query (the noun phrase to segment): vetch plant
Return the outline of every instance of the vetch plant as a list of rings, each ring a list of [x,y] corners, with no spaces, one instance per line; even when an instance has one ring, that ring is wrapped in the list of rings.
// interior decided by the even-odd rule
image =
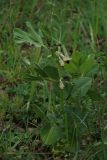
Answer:
[[[41,120],[41,126],[40,133],[41,139],[45,145],[50,145],[54,147],[58,145],[58,143],[63,146],[62,150],[69,152],[78,154],[82,144],[82,139],[83,135],[87,134],[91,134],[89,130],[90,123],[88,123],[88,120],[91,115],[92,109],[93,108],[89,107],[94,105],[94,101],[92,96],[95,90],[94,81],[96,76],[100,75],[101,71],[100,65],[97,62],[94,55],[90,53],[75,52],[70,56],[65,46],[61,44],[53,51],[47,46],[45,46],[42,38],[43,34],[36,33],[30,23],[27,23],[27,26],[29,29],[28,33],[19,29],[15,30],[15,36],[16,42],[20,43],[27,43],[35,45],[35,47],[43,47],[43,50],[40,51],[40,56],[37,63],[35,63],[33,71],[27,73],[27,78],[25,75],[25,79],[36,83],[35,91],[39,87],[38,95],[42,96],[43,100],[41,104],[39,101],[40,105],[31,103],[31,105],[35,106],[35,111],[37,115]],[[47,99],[47,102],[44,100]],[[91,100],[89,104],[89,100]]]

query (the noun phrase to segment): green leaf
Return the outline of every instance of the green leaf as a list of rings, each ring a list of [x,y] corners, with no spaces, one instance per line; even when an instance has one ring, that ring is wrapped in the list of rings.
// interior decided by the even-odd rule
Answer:
[[[91,88],[92,78],[86,77],[81,77],[77,79],[74,79],[73,83],[74,81],[73,95],[75,96],[76,95],[85,96],[89,89]]]
[[[40,133],[41,137],[42,140],[44,144],[49,145],[54,145],[62,136],[62,132],[61,128],[54,124],[53,126],[50,126],[50,124],[42,128]]]
[[[36,69],[37,74],[45,78],[49,77],[48,76],[46,72],[38,65],[36,63],[35,67],[35,71]]]
[[[33,38],[35,40],[37,40],[41,45],[42,46],[43,46],[43,42],[41,36],[37,33],[36,32],[30,22],[26,22],[26,25],[28,28],[29,33],[32,39]]]
[[[92,70],[94,70],[92,69],[96,67],[94,57],[92,55],[88,55],[85,60],[81,65],[80,68],[82,76],[83,75],[84,75],[91,71]]]
[[[45,108],[44,107],[40,107],[36,105],[35,106],[35,111],[38,118],[41,118],[41,120],[45,121],[47,124],[49,120],[48,119],[45,112],[46,112]]]
[[[39,81],[44,80],[39,76],[32,75],[25,73],[23,76],[24,80],[29,81]]]
[[[44,72],[46,72],[46,73],[48,76],[49,77],[56,80],[59,80],[59,76],[58,69],[55,67],[49,65],[43,68]]]
[[[72,74],[75,74],[81,76],[93,76],[93,74],[95,74],[98,70],[98,66],[95,61],[94,56],[90,54],[90,55],[83,54],[77,53],[76,53],[72,55],[72,59],[69,64],[65,64],[64,68],[65,68],[66,71]]]
[[[27,32],[24,31],[18,28],[15,28],[14,33],[14,37],[17,43],[21,44],[22,43],[26,43],[32,45],[34,45],[36,47],[40,47],[44,46],[41,36],[41,34],[37,33],[32,26],[30,22],[26,22],[26,23],[28,30]]]
[[[69,64],[65,64],[64,68],[65,68],[66,71],[72,74],[77,73],[78,72],[78,68],[80,59],[80,54],[78,53],[76,53],[72,55],[72,59]]]

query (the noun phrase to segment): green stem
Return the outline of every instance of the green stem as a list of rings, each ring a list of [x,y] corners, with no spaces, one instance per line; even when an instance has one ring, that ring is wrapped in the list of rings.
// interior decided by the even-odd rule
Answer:
[[[64,91],[62,89],[61,91],[60,94],[61,92],[60,102],[63,114],[64,121],[64,125],[66,137],[68,143],[69,145],[69,139],[68,126],[67,113],[65,112],[64,101]]]

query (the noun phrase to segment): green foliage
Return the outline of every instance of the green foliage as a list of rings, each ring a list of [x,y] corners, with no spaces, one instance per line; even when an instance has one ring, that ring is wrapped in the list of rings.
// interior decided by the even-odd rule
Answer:
[[[49,145],[54,145],[62,136],[62,130],[56,125],[52,126],[49,125],[45,126],[45,127],[41,129],[41,137],[43,141],[44,144]]]
[[[65,67],[66,71],[67,71],[75,75],[84,76],[91,76],[91,77],[96,73],[98,72],[98,65],[95,61],[95,59],[93,55],[91,54],[88,55],[80,53],[76,53],[72,55],[72,59],[69,64],[66,64]]]
[[[22,0],[18,1],[14,0],[10,1],[0,1],[0,16],[1,20],[0,25],[0,84],[1,82],[0,91],[0,158],[9,159],[47,159],[58,159],[89,160],[106,160],[107,154],[107,128],[106,124],[107,118],[107,63],[107,59],[106,55],[107,49],[106,43],[107,33],[106,23],[107,11],[107,0],[93,0],[88,1],[72,0],[63,0],[59,1],[55,0],[32,0]]]
[[[76,95],[81,97],[86,95],[88,91],[91,87],[92,82],[92,78],[86,77],[81,77],[77,79],[74,79],[74,84],[73,93],[75,98]]]
[[[19,43],[25,43],[36,46],[36,47],[40,47],[44,46],[43,43],[41,36],[37,33],[35,31],[32,26],[28,21],[26,24],[26,25],[28,28],[28,32],[27,34],[24,30],[23,32],[22,30],[17,28],[16,30],[15,28],[15,34],[14,35],[17,41],[17,43],[21,44]]]

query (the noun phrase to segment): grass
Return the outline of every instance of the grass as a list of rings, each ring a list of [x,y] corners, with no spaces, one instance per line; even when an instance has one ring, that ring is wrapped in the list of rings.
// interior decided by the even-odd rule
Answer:
[[[106,42],[107,34],[106,19],[107,15],[106,8],[107,4],[106,0],[92,0],[88,1],[70,0],[65,1],[47,0],[34,0],[4,1],[6,0],[0,2],[0,19],[1,17],[0,26],[0,94],[0,158],[4,160],[11,160],[32,159],[43,160],[47,159],[60,160],[106,160],[107,154],[107,128],[106,124],[107,118],[107,103],[106,99],[107,93],[107,70],[106,53],[107,49]]]

